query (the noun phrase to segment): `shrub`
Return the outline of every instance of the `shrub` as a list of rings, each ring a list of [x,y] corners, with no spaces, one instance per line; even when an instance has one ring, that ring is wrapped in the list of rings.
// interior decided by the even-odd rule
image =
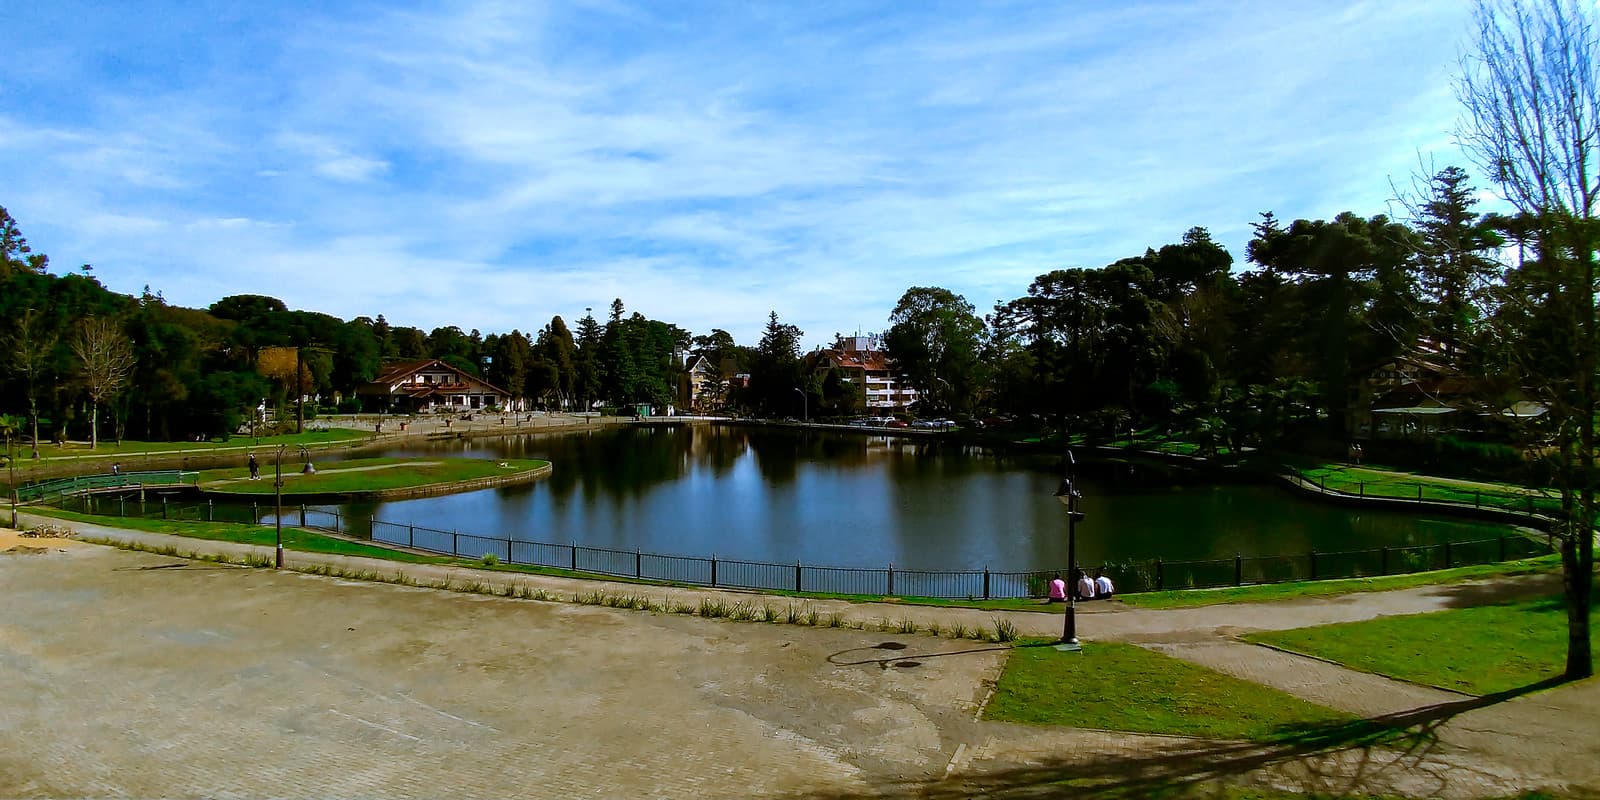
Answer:
[[[493,567],[499,564],[498,557],[492,553],[484,553],[481,558],[480,561],[484,566]]]

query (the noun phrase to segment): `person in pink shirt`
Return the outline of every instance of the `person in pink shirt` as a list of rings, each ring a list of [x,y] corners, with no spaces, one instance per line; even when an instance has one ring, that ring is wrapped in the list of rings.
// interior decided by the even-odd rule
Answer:
[[[1048,603],[1066,602],[1066,584],[1059,572],[1057,572],[1049,583],[1048,596]]]

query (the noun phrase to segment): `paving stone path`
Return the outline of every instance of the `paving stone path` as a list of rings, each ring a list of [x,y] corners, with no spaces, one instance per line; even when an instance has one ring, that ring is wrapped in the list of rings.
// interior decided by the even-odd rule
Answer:
[[[977,720],[988,689],[1003,664],[1004,648],[923,635],[734,623],[562,603],[539,603],[221,566],[90,546],[51,556],[0,557],[0,588],[12,610],[0,629],[0,662],[14,678],[0,682],[0,796],[154,795],[185,796],[458,796],[543,795],[891,797],[1044,796],[1054,780],[1092,781],[1116,796],[1219,779],[1307,791],[1458,797],[1504,796],[1529,788],[1600,792],[1600,682],[1589,680],[1511,698],[1477,698],[1392,680],[1241,642],[1237,634],[1445,609],[1558,591],[1550,575],[1336,597],[1157,611],[1099,602],[1080,606],[1079,631],[1088,642],[1127,641],[1363,716],[1416,723],[1429,733],[1408,747],[1372,747],[1336,738],[1265,745],[1075,729],[1046,729]],[[414,579],[520,585],[566,597],[595,590],[697,605],[702,598],[808,609],[871,623],[983,626],[1008,618],[1024,636],[1059,634],[1059,615],[770,597],[722,590],[653,587],[288,552],[289,567],[327,566]],[[270,549],[72,523],[81,536],[203,553],[268,556]]]

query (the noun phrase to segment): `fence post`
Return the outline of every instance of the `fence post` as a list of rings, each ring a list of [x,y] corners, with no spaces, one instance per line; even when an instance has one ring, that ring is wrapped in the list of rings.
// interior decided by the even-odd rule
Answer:
[[[1450,540],[1446,540],[1444,544],[1444,567],[1447,569],[1451,567],[1452,563],[1452,549]]]
[[[119,497],[119,517],[126,517],[125,508],[125,498],[120,496]]]
[[[414,531],[415,527],[413,523],[408,526],[408,547],[414,547]]]
[[[1420,503],[1423,499],[1423,485],[1419,483],[1417,486],[1417,501]]]
[[[986,564],[983,575],[983,599],[987,600],[990,599],[990,593],[991,577],[989,568]]]
[[[1164,586],[1164,573],[1162,560],[1158,558],[1155,562],[1155,587],[1157,591],[1163,590]]]
[[[1365,486],[1364,482],[1358,483],[1359,489],[1359,496],[1364,498],[1365,494]]]
[[[506,555],[505,562],[508,564],[512,563],[512,540],[508,538],[506,540]]]
[[[1474,508],[1481,508],[1481,490],[1476,490],[1475,493]]]
[[[162,499],[162,516],[164,520],[168,518],[167,499],[163,494]]]
[[[1503,534],[1498,537],[1498,560],[1503,562],[1507,559],[1506,538]]]
[[[640,551],[636,548],[635,555],[635,578],[642,578],[642,559]]]
[[[797,593],[802,591],[802,565],[800,561],[797,561],[795,567],[795,590]]]
[[[1309,579],[1313,581],[1318,580],[1318,566],[1317,553],[1314,549],[1310,551],[1310,574]]]
[[[894,596],[894,570],[891,562],[888,566],[887,573],[887,587],[886,596]]]
[[[458,531],[452,529],[452,556],[458,556]]]
[[[341,533],[342,521],[342,514],[336,510],[334,513],[334,530],[336,534]]]
[[[251,524],[257,524],[259,520],[259,512],[257,503],[252,500],[252,517]],[[163,498],[163,506],[165,505],[165,501]]]
[[[1234,584],[1236,587],[1242,585],[1242,556],[1236,551],[1235,561],[1234,580]]]
[[[1381,546],[1380,565],[1380,571],[1382,575],[1389,575],[1389,549],[1387,545]]]
[[[302,528],[306,527],[307,521],[307,510],[306,506],[303,502],[299,508],[299,524]]]
[[[577,571],[577,550],[575,542],[570,545],[570,569],[575,572]]]
[[[710,584],[713,588],[717,586],[717,560],[714,554],[713,554],[710,561]]]

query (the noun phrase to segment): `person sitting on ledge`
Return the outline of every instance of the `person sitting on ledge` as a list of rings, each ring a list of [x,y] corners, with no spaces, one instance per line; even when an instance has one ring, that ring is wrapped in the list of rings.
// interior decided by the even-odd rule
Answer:
[[[1100,599],[1110,599],[1114,593],[1114,586],[1110,578],[1104,575],[1103,569],[1097,569],[1095,573],[1095,584],[1096,596]]]
[[[1096,588],[1094,580],[1084,571],[1078,569],[1077,592],[1078,598],[1082,600],[1090,600],[1095,598],[1096,594]]]
[[[1060,573],[1056,572],[1049,583],[1047,603],[1058,603],[1065,602],[1066,598],[1066,583],[1062,578]]]

